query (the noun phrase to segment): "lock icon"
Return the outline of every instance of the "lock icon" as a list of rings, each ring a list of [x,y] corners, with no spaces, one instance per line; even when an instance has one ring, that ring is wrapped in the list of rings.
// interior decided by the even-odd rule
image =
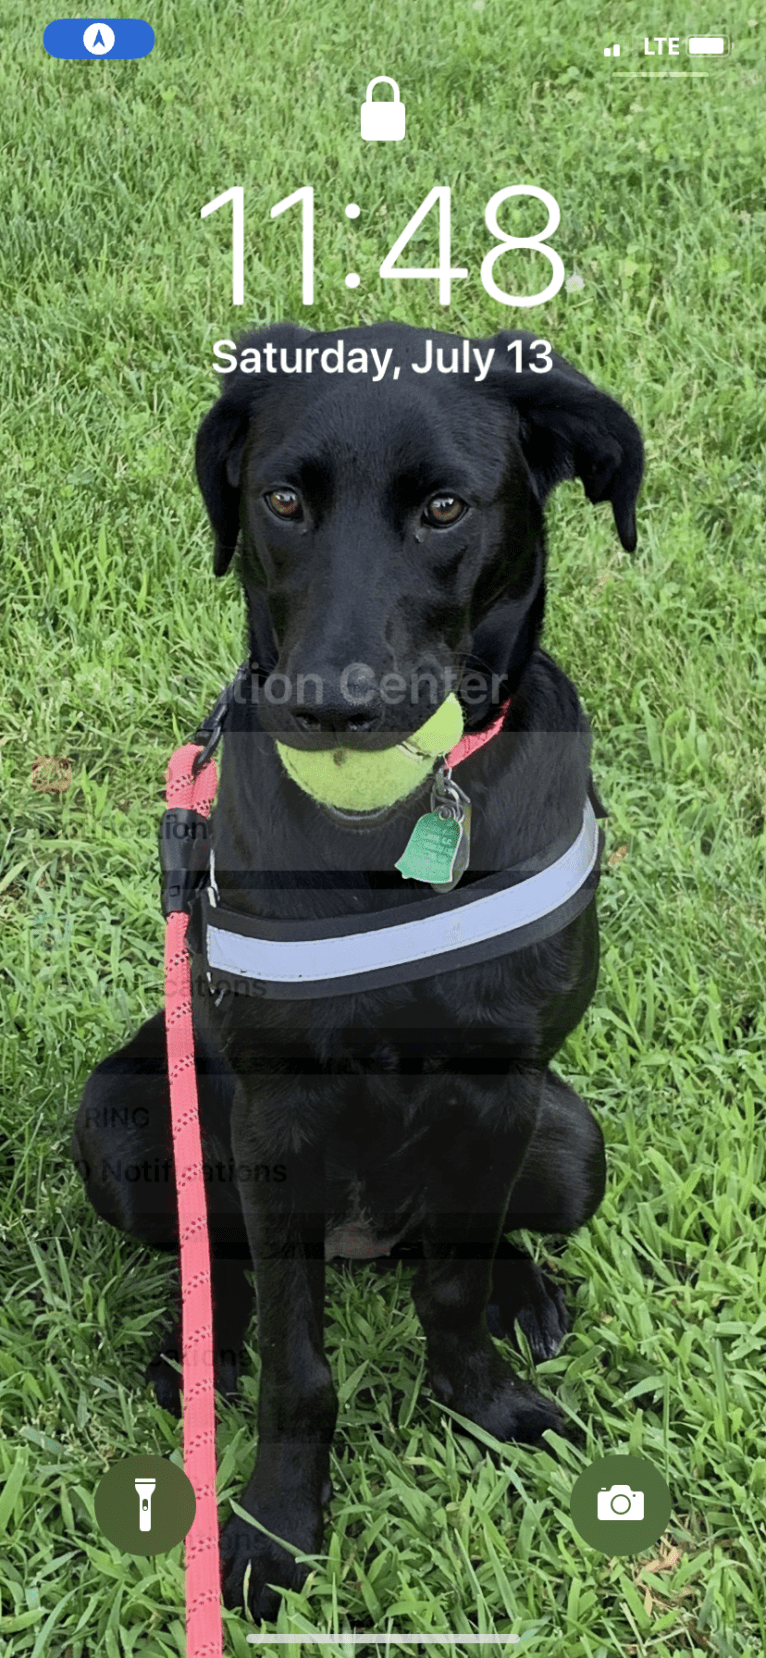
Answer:
[[[368,141],[399,140],[405,137],[405,107],[400,100],[399,86],[390,76],[379,76],[370,81],[367,87],[365,103],[361,107],[361,137]],[[373,101],[372,94],[373,88],[379,83],[387,83],[393,88],[394,98]]]

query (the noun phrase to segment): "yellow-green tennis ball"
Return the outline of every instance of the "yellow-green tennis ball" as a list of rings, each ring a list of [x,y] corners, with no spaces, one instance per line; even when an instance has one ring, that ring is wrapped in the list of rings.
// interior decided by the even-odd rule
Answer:
[[[394,746],[378,752],[361,752],[337,747],[330,750],[306,752],[277,741],[276,747],[288,774],[303,790],[322,803],[343,810],[358,812],[377,810],[407,796],[427,777],[436,758],[446,755],[464,734],[462,710],[455,694],[451,693],[423,726],[410,737]]]

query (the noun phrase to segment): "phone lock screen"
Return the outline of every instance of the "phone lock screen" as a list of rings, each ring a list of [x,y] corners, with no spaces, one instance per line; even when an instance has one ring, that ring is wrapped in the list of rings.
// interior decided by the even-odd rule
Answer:
[[[2,564],[0,568],[0,1220],[0,1654],[5,1658],[238,1658],[277,1647],[290,1654],[538,1652],[546,1658],[734,1658],[763,1651],[766,1556],[764,1138],[766,756],[764,20],[757,15],[481,0],[372,4],[161,0],[137,14],[64,16],[9,0],[0,19]]]

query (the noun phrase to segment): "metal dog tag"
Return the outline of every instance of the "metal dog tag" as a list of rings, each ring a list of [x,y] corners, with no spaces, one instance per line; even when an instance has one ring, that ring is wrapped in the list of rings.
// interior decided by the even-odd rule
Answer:
[[[402,855],[395,865],[404,878],[428,882],[436,892],[449,892],[456,886],[468,867],[470,850],[471,803],[468,797],[453,780],[449,768],[440,766],[431,793],[431,812],[418,820]]]

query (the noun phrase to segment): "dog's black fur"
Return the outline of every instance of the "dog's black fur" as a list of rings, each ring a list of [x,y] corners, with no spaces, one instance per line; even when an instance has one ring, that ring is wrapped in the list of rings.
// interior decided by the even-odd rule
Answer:
[[[464,376],[414,375],[407,364],[422,361],[426,331],[389,324],[342,332],[346,347],[392,349],[403,374],[372,385],[367,377],[233,372],[197,435],[197,473],[216,541],[215,573],[224,574],[237,544],[262,692],[234,708],[225,733],[214,837],[220,899],[243,913],[281,919],[358,915],[423,898],[423,887],[403,881],[393,867],[428,800],[428,787],[366,822],[339,818],[301,791],[283,770],[273,740],[276,733],[297,747],[384,747],[419,728],[445,694],[430,687],[427,672],[480,670],[487,692],[464,701],[467,730],[481,730],[511,695],[503,732],[461,765],[458,779],[473,801],[472,865],[463,883],[570,843],[580,828],[589,774],[590,730],[573,685],[538,644],[545,599],[544,501],[555,482],[579,475],[590,501],[610,500],[623,546],[635,548],[634,508],[644,464],[639,430],[624,410],[558,357],[547,375],[529,370],[531,334],[495,336],[496,365],[482,384]],[[246,1271],[255,1263],[261,1375],[256,1463],[243,1502],[267,1530],[310,1553],[320,1548],[337,1404],[322,1335],[326,1255],[421,1250],[412,1293],[425,1333],[434,1395],[499,1439],[533,1441],[563,1423],[554,1405],[517,1377],[489,1334],[512,1335],[517,1320],[537,1357],[553,1354],[568,1326],[556,1284],[504,1237],[517,1228],[569,1233],[594,1214],[606,1183],[603,1136],[587,1106],[548,1066],[592,997],[599,967],[595,902],[575,920],[546,942],[480,965],[422,978],[403,987],[290,1002],[228,997],[218,1009],[204,993],[200,959],[194,961],[196,1050],[209,1199],[219,1387],[232,1392],[253,1302]],[[132,1236],[167,1249],[177,1247],[163,1017],[161,1012],[91,1074],[78,1115],[73,1149],[97,1212]],[[301,1583],[306,1570],[262,1532],[234,1516],[223,1533],[226,1600],[241,1605],[245,1569],[251,1563],[249,1604],[256,1617],[276,1616],[276,1585]],[[376,693],[360,708],[343,700],[339,675],[351,663],[422,679],[418,697],[392,706]],[[284,325],[241,342],[255,346],[335,345],[337,339]],[[161,1401],[178,1410],[177,1374],[160,1356],[150,1368]],[[462,518],[437,528],[429,501],[448,494],[468,503]],[[292,693],[299,674],[322,676],[323,704],[299,703]],[[277,490],[296,492],[301,516],[281,521],[264,497]],[[518,375],[506,347],[521,338],[527,361]],[[269,701],[263,689],[271,671],[289,677],[271,683],[287,701]],[[430,335],[449,360],[454,337]]]

